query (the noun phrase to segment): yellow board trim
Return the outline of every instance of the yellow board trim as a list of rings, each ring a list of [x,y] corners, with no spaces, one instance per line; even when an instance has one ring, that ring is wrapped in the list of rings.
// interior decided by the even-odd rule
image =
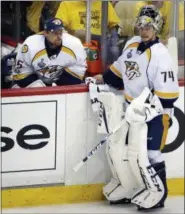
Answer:
[[[121,79],[122,79],[122,75],[120,71],[116,69],[112,64],[110,67],[110,70],[117,76]]]
[[[76,56],[74,52],[70,49],[64,46],[61,48],[61,52],[62,51],[72,56],[72,57],[76,59]]]
[[[77,203],[84,202],[101,201],[105,199],[102,193],[102,188],[104,184],[91,184],[89,185],[83,185],[63,186],[41,187],[28,188],[8,189],[2,190],[2,208],[10,208],[30,206],[52,205],[57,204]],[[167,184],[168,182],[169,195],[171,196],[180,195],[184,195],[184,178],[176,178],[174,179],[168,179]]]
[[[178,98],[179,96],[179,92],[173,93],[168,93],[157,91],[155,89],[154,93],[161,98],[172,99]]]
[[[174,178],[172,179],[168,179],[167,181],[168,189],[169,193],[168,191],[169,196],[183,196],[184,194],[184,178]]]

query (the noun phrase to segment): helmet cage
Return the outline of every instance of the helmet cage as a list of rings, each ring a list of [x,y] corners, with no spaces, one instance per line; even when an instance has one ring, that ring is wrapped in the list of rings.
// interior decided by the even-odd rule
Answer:
[[[147,5],[142,8],[139,13],[136,22],[136,26],[139,27],[152,27],[157,31],[155,32],[160,33],[163,27],[164,22],[162,17],[160,13],[156,7],[152,5]]]

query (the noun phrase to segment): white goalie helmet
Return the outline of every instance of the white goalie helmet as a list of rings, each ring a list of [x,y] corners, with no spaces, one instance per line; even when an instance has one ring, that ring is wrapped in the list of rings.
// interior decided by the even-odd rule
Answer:
[[[143,7],[142,7],[138,15],[136,22],[136,26],[138,27],[142,27],[151,26],[155,29],[157,33],[160,33],[163,27],[164,21],[162,16],[158,9],[153,5],[147,5]]]

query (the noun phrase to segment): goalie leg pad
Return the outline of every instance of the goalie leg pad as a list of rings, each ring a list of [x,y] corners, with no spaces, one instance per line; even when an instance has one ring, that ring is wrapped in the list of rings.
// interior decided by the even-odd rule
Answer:
[[[98,94],[98,99],[101,104],[100,103],[99,116],[99,121],[97,129],[97,132],[105,134],[111,131],[116,125],[120,124],[122,119],[124,115],[124,110],[123,106],[125,101],[123,96],[116,94],[112,92],[102,92]],[[112,136],[112,140],[111,139],[107,142],[106,151],[107,158],[108,162],[110,168],[114,179],[113,180],[113,185],[112,189],[114,189],[114,184],[115,178],[119,184],[119,179],[116,172],[112,161],[109,154],[109,145],[111,141],[115,139],[116,140],[118,140],[119,139]],[[110,188],[107,185],[108,189]],[[107,190],[104,191],[107,192]]]
[[[166,194],[165,187],[158,173],[155,169],[150,163],[148,158],[147,143],[147,133],[148,129],[146,123],[141,124],[137,123],[138,124],[132,124],[130,125],[129,134],[129,159],[133,172],[135,175],[142,189],[135,193],[135,194],[132,198],[132,203],[133,203],[147,209],[151,208],[155,206],[162,201]]]
[[[143,189],[145,186],[143,182],[138,164],[138,158],[140,154],[140,150],[142,152],[145,152],[140,149],[140,144],[143,144],[147,139],[147,127],[145,123],[141,124],[138,123],[134,124],[130,124],[128,139],[128,157],[129,163],[136,179],[138,183],[140,189]],[[147,154],[147,151],[146,152]]]
[[[100,105],[98,123],[97,132],[99,133],[106,134],[111,132],[121,121],[124,115],[124,105],[125,101],[123,97],[124,96],[116,95],[111,92],[102,92],[98,94],[98,99],[101,104]]]
[[[131,198],[133,194],[133,190],[135,187],[135,183],[133,179],[133,175],[131,171],[128,163],[127,154],[127,145],[125,145],[127,135],[129,126],[125,120],[121,128],[109,138],[106,147],[106,152],[108,161],[113,177],[109,183],[103,188],[103,193],[109,201],[114,202],[127,198]],[[122,122],[123,118],[125,109],[124,104],[124,99],[122,95],[117,94],[117,95],[111,92],[101,92],[98,97],[100,103],[101,101],[99,118],[98,133],[104,133],[111,132],[114,128],[116,126]]]
[[[159,163],[155,163],[153,166],[156,171],[158,174],[163,183],[165,191],[164,195],[160,202],[160,203],[164,203],[165,199],[166,200],[168,193],[167,181],[166,174],[166,169],[165,162],[163,161]]]
[[[129,165],[128,161],[127,148],[128,150],[126,143],[125,145],[127,134],[129,127],[128,123],[125,120],[125,122],[121,128],[114,134],[110,137],[110,141],[107,145],[107,155],[109,162],[111,170],[113,173],[113,177],[109,183],[103,188],[103,193],[108,200],[112,202],[115,202],[124,199],[131,199],[131,198],[133,194],[136,190],[137,184]]]
[[[164,160],[163,162],[157,163],[153,165],[153,167],[156,171],[158,175],[163,183],[164,187],[164,195],[160,201],[155,206],[148,208],[148,209],[141,206],[138,206],[138,210],[145,210],[157,208],[162,208],[164,207],[164,203],[167,197],[168,193],[168,191],[166,179],[166,172]]]
[[[117,183],[121,183],[119,182],[119,178],[118,178],[116,170],[113,164],[113,162],[111,158],[109,152],[110,147],[109,143],[110,145],[110,140],[109,140],[106,145],[106,155],[108,162],[108,164],[110,168],[113,178],[113,185],[112,189],[114,189],[114,184],[116,179]],[[106,193],[107,191],[110,192],[108,190],[105,190]],[[111,184],[111,180],[109,183]]]
[[[125,195],[125,190],[122,186],[119,180],[118,178],[118,180],[113,177],[107,185],[103,187],[103,193],[107,199],[112,204],[124,203],[128,203],[131,202],[131,198],[128,194],[127,198]]]

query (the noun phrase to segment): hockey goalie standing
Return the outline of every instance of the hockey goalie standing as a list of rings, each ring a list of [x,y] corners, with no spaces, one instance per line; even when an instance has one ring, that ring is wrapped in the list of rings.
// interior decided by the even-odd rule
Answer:
[[[173,63],[167,48],[161,43],[156,35],[162,30],[163,21],[159,11],[153,6],[145,6],[141,9],[137,18],[136,25],[139,30],[139,36],[136,36],[127,42],[122,54],[110,67],[104,74],[95,76],[96,80],[118,89],[123,87],[127,107],[124,118],[120,129],[112,135],[107,143],[107,157],[112,173],[112,178],[108,184],[104,186],[103,193],[107,199],[112,203],[118,203],[131,202],[137,206],[139,210],[164,207],[164,203],[167,197],[168,193],[166,178],[166,170],[165,163],[161,151],[164,146],[169,128],[172,122],[171,118],[173,114],[173,104],[178,98],[179,94],[179,90],[177,74],[173,67]],[[111,93],[100,93],[99,99],[104,104],[106,115],[110,116],[107,118],[108,128],[112,125],[110,119],[119,114],[118,110],[118,106]]]

